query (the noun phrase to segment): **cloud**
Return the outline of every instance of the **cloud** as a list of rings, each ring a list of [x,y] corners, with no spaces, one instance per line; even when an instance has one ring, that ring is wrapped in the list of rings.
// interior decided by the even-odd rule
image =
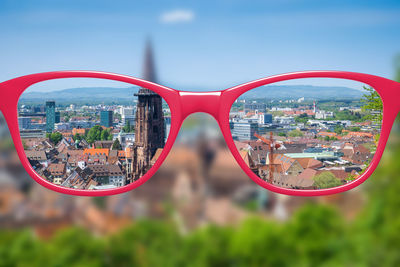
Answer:
[[[195,19],[195,15],[193,11],[189,10],[179,9],[175,10],[174,10],[163,13],[160,17],[160,21],[163,23],[169,24],[176,23],[185,23],[193,21]]]

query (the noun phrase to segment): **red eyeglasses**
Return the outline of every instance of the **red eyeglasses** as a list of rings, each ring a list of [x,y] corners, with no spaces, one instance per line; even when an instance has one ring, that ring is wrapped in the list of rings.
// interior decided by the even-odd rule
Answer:
[[[302,196],[314,196],[343,192],[361,184],[370,176],[377,166],[386,144],[393,123],[400,108],[400,83],[380,77],[358,73],[335,71],[311,71],[291,73],[264,78],[220,91],[206,92],[194,92],[180,91],[137,78],[110,73],[87,71],[61,71],[28,75],[0,83],[0,108],[8,124],[17,152],[24,167],[33,179],[51,190],[72,195],[103,196],[126,192],[143,184],[156,172],[170,151],[184,119],[194,112],[206,112],[217,120],[227,144],[236,161],[250,178],[260,186],[278,193]]]

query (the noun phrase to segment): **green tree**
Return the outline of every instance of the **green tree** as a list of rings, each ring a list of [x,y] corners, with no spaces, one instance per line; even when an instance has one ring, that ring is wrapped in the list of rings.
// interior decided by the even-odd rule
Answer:
[[[101,140],[103,129],[101,126],[97,125],[96,125],[89,130],[87,134],[86,139],[90,144],[94,143],[96,141]]]
[[[347,110],[337,111],[335,114],[335,119],[338,120],[344,120],[357,121],[361,120],[361,114],[357,112],[353,112],[349,110],[345,109]]]
[[[293,130],[289,132],[288,131],[288,136],[293,137],[302,137],[303,135],[303,133],[299,130]]]
[[[59,132],[55,132],[48,135],[50,136],[48,137],[51,142],[56,145],[61,141],[63,137],[61,133]]]
[[[78,133],[73,136],[73,140],[76,141],[76,140],[80,141],[84,138]]]
[[[334,129],[334,132],[339,135],[343,133],[342,132],[344,129],[344,127],[340,125],[336,125]]]
[[[127,133],[134,132],[134,125],[132,125],[131,126],[130,121],[127,121],[125,126],[122,128],[123,132]]]
[[[361,102],[363,103],[362,110],[368,114],[364,117],[368,120],[371,120],[378,123],[382,122],[382,118],[383,104],[379,95],[377,91],[374,89],[370,87],[363,87],[367,92],[362,96]]]
[[[351,126],[353,127],[349,127],[348,130],[350,131],[357,132],[361,130],[361,128],[357,126]]]
[[[320,189],[336,187],[342,185],[342,182],[338,179],[335,176],[335,175],[328,171],[325,171],[320,174],[313,177],[314,182],[314,186],[315,186]]]
[[[119,141],[119,139],[115,139],[112,146],[112,150],[122,150],[122,147]]]
[[[108,138],[110,134],[107,130],[102,130],[100,135],[100,139],[104,141],[104,140],[108,140]]]
[[[309,119],[308,115],[305,113],[301,114],[299,116],[295,117],[295,122],[300,123],[307,123]]]

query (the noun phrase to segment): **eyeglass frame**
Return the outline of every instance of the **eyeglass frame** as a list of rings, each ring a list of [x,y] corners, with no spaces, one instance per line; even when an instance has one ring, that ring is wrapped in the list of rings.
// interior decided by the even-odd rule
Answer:
[[[297,196],[318,196],[339,193],[349,190],[359,185],[369,178],[378,165],[386,145],[392,127],[396,117],[400,110],[400,83],[382,77],[361,73],[341,71],[306,71],[289,73],[266,77],[219,91],[200,92],[180,91],[148,81],[125,75],[94,71],[55,71],[28,75],[16,78],[0,83],[0,110],[3,114],[8,126],[18,155],[23,166],[30,176],[41,185],[51,190],[66,194],[80,196],[105,196],[124,193],[140,186],[152,177],[162,164],[170,151],[174,143],[183,122],[188,115],[199,112],[208,113],[217,121],[227,145],[234,158],[244,172],[256,183],[260,186],[276,193]],[[18,102],[21,95],[28,87],[40,82],[64,78],[92,78],[118,81],[149,89],[162,97],[169,106],[171,113],[171,128],[165,145],[158,159],[145,175],[130,184],[113,189],[87,190],[69,188],[54,184],[46,180],[36,173],[30,164],[24,150],[18,124]],[[234,102],[244,93],[258,87],[279,82],[305,78],[332,78],[343,79],[361,82],[375,89],[381,98],[383,105],[383,116],[380,136],[375,154],[370,164],[362,175],[353,181],[337,187],[313,190],[294,189],[279,187],[265,181],[255,174],[244,161],[234,143],[229,124],[229,113]]]

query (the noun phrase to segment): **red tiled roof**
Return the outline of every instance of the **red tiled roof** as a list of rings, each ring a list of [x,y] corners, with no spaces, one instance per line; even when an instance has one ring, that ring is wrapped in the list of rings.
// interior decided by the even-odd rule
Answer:
[[[282,154],[274,154],[273,157],[273,164],[278,164],[282,165],[282,168],[284,172],[287,172],[290,167],[294,164],[296,160],[286,156]]]
[[[65,174],[66,163],[53,163],[48,166],[47,171],[49,171],[52,175],[56,175],[57,176]]]
[[[81,128],[73,128],[72,133],[74,135],[78,134],[82,136],[83,135],[85,135],[86,130]]]
[[[322,167],[323,165],[324,164],[320,161],[313,158],[296,158],[296,159],[299,163],[304,169],[311,168],[313,169]]]
[[[326,132],[322,131],[317,134],[318,135],[322,136],[337,137],[337,134],[333,132]]]
[[[86,148],[88,149],[84,149],[83,153],[85,154],[92,155],[106,155],[108,158],[109,153],[109,149],[105,149],[91,148]]]
[[[364,132],[347,132],[349,133],[345,136],[348,137],[361,137],[372,138],[373,136],[373,134],[372,133]]]

